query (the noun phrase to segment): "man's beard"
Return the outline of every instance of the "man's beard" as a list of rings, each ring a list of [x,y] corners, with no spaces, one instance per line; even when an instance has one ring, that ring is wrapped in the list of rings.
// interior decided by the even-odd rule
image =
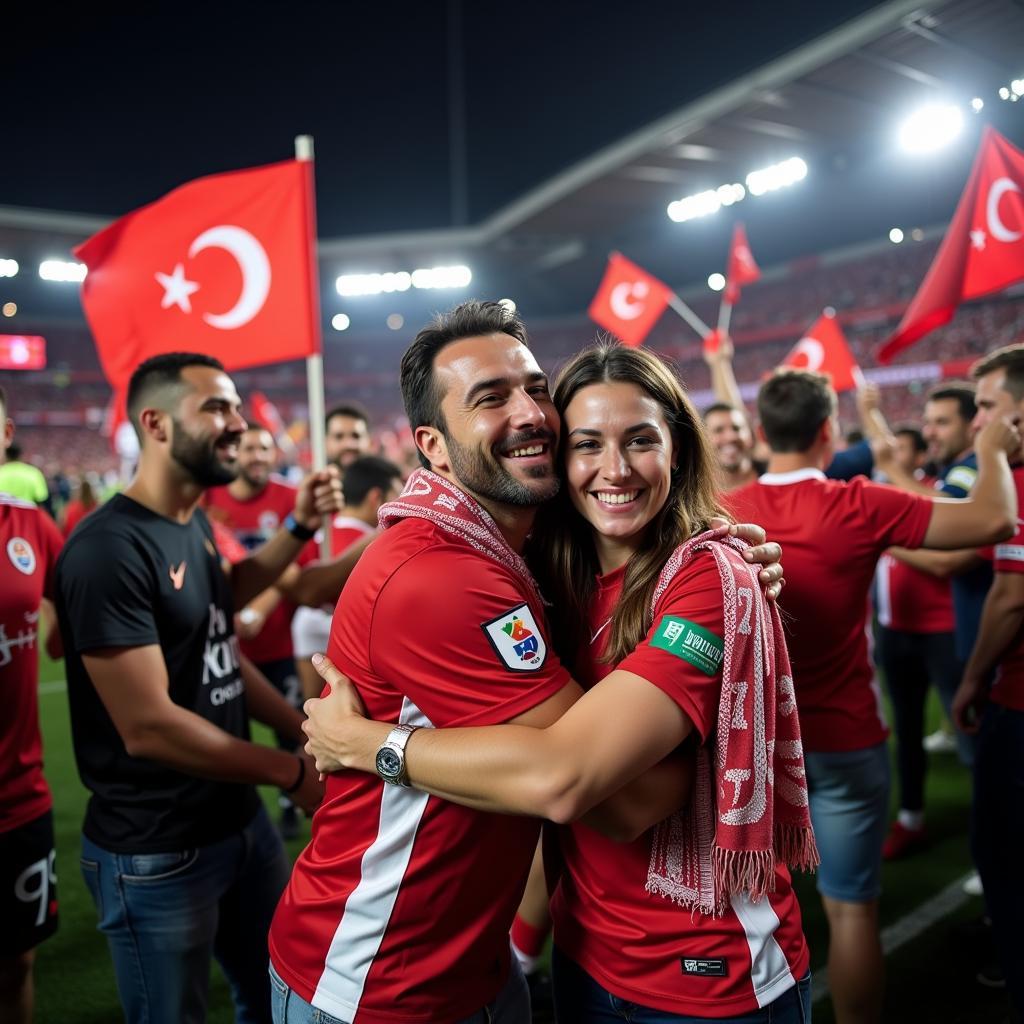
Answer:
[[[248,486],[255,490],[259,490],[266,486],[271,472],[265,467],[261,467],[256,471],[259,475],[255,477],[247,467],[239,467],[237,474]]]
[[[227,439],[239,440],[241,436],[240,432],[226,432],[219,437],[211,440],[195,438],[187,432],[180,421],[173,419],[174,430],[170,455],[198,484],[205,488],[223,485],[235,480],[239,472],[237,465],[226,465],[217,458],[215,445]]]
[[[556,473],[541,466],[534,467],[530,472],[539,483],[535,489],[518,480],[494,457],[478,448],[463,446],[445,432],[445,438],[453,474],[461,485],[479,497],[507,505],[522,507],[536,507],[553,498],[559,492],[560,480]],[[548,432],[534,434],[529,437],[518,436],[504,446],[508,448],[543,442],[552,450],[554,441]]]

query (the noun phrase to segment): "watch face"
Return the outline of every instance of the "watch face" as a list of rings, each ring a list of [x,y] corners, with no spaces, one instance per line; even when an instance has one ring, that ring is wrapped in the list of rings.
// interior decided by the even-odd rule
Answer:
[[[378,751],[376,758],[376,769],[381,776],[388,779],[395,779],[399,777],[401,773],[403,765],[402,759],[398,753],[389,748],[385,747]]]

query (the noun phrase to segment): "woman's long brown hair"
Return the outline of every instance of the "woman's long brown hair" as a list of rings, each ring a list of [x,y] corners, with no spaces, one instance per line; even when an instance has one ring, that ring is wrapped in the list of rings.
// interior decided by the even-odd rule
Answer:
[[[623,382],[636,385],[659,404],[670,431],[677,463],[665,504],[647,526],[643,545],[627,565],[621,596],[612,616],[610,637],[602,660],[615,664],[637,647],[651,626],[650,603],[661,571],[674,549],[707,528],[711,517],[723,514],[717,495],[714,457],[703,424],[673,370],[657,356],[646,351],[603,342],[576,355],[557,375],[553,400],[561,416],[579,391],[595,384]],[[573,669],[589,638],[587,612],[595,591],[600,567],[592,537],[592,526],[575,511],[565,486],[557,497],[540,510],[531,539],[530,559],[546,596],[551,600],[555,644],[563,661]]]

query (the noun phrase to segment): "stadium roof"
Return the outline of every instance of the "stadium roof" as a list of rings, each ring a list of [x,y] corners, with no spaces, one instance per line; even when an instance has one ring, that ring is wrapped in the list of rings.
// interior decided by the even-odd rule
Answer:
[[[325,238],[320,242],[324,315],[343,309],[352,313],[355,328],[363,311],[406,307],[415,318],[417,304],[438,305],[440,293],[339,299],[332,286],[335,275],[458,263],[473,267],[472,294],[513,297],[530,316],[578,313],[586,308],[609,250],[618,249],[676,286],[690,285],[723,268],[732,223],[742,218],[756,257],[763,266],[886,235],[891,227],[931,226],[948,218],[966,178],[982,123],[992,123],[1018,144],[1024,143],[1024,103],[1001,102],[996,91],[1024,73],[1020,42],[1024,37],[1024,9],[1013,0],[888,0],[804,45],[688,102],[596,152],[472,224],[460,228]],[[57,256],[110,218],[0,207],[0,255]],[[793,188],[753,197],[709,217],[678,224],[665,214],[670,201],[730,182],[743,182],[749,171],[797,156],[809,165],[808,177]],[[955,145],[931,157],[912,158],[898,151],[894,137],[900,118],[922,104],[946,100],[967,109],[972,97],[983,97],[985,105]]]

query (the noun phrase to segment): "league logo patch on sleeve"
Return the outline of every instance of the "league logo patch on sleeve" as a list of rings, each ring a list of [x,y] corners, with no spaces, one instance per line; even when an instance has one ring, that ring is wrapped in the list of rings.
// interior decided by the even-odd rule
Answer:
[[[546,645],[528,604],[524,603],[481,625],[491,645],[505,666],[516,671],[533,671],[543,666],[546,658]]]
[[[7,543],[7,553],[11,562],[17,570],[26,575],[30,575],[34,572],[36,565],[35,553],[28,541],[20,537],[12,537]]]

